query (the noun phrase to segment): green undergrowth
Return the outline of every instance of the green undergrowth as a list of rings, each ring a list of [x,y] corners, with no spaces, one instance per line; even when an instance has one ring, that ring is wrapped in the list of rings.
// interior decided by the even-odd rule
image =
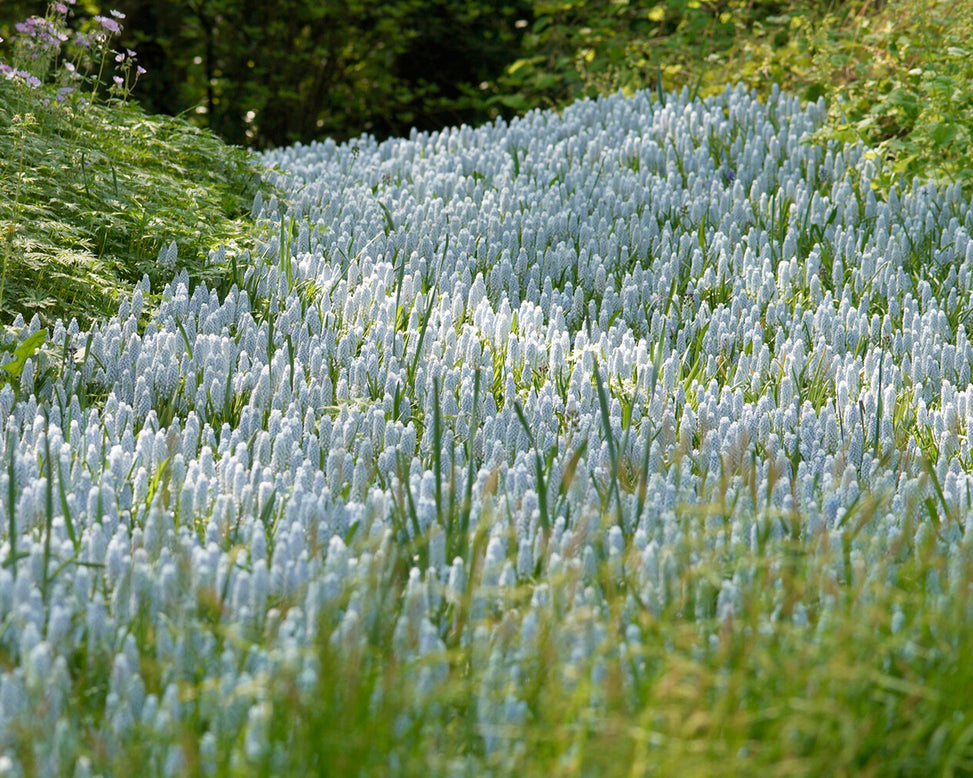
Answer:
[[[966,0],[806,0],[671,0],[654,4],[607,0],[583,3],[572,0],[535,2],[535,19],[524,42],[524,56],[513,63],[495,85],[497,102],[521,111],[535,106],[560,108],[581,97],[647,88],[664,92],[686,88],[699,97],[721,93],[728,83],[742,83],[766,96],[776,86],[811,102],[823,97],[829,105],[829,120],[817,140],[863,141],[889,163],[887,171],[873,182],[882,194],[902,176],[907,183],[914,177],[945,183],[961,182],[967,195],[973,191],[973,93],[973,6]]]
[[[255,230],[249,210],[261,181],[247,151],[231,146],[178,118],[146,115],[136,104],[114,100],[101,104],[58,103],[52,86],[31,87],[0,79],[0,273],[0,324],[10,324],[19,313],[27,322],[36,314],[43,326],[75,317],[82,327],[114,314],[119,300],[147,274],[154,294],[181,269],[187,270],[193,283],[204,281],[220,287],[228,268],[207,258],[221,244],[231,256]],[[177,244],[178,258],[171,264],[165,255],[172,242]]]

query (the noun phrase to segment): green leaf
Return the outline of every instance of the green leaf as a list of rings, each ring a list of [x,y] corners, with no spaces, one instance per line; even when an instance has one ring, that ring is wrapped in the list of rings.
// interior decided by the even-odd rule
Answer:
[[[525,58],[519,59],[512,63],[507,69],[507,75],[513,75],[518,71],[526,67],[530,68],[537,64],[543,58],[539,57],[533,57],[531,58]]]
[[[957,135],[958,131],[954,124],[946,122],[940,122],[933,125],[930,134],[935,144],[941,146],[945,146],[954,140]]]
[[[917,106],[917,100],[915,95],[905,89],[900,87],[892,90],[885,99],[885,102],[890,105],[900,106],[906,109],[915,109]]]
[[[382,210],[385,223],[385,235],[387,236],[396,229],[394,223],[390,210],[383,202],[379,201],[378,203]]]
[[[539,90],[546,90],[556,86],[558,80],[555,75],[547,73],[543,73],[536,79],[535,87]]]
[[[505,106],[517,111],[524,110],[527,106],[527,101],[521,94],[512,94],[510,95],[504,95],[500,98],[500,102]]]
[[[16,379],[20,377],[27,360],[36,354],[46,339],[46,330],[40,330],[24,340],[13,350],[14,359],[6,364],[0,365],[0,369],[7,371],[10,375],[11,379]]]

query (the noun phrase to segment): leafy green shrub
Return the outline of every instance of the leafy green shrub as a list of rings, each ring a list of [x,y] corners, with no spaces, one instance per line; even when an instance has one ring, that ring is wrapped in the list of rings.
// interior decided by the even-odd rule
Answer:
[[[937,0],[919,3],[915,0],[895,0],[873,15],[855,16],[851,29],[840,39],[818,37],[814,62],[820,79],[825,79],[840,90],[840,98],[831,102],[831,126],[822,134],[844,140],[862,139],[875,148],[876,154],[891,161],[890,173],[880,182],[885,189],[900,175],[944,182],[960,182],[968,193],[973,187],[973,162],[970,151],[973,138],[973,61],[970,44],[973,39],[973,7],[961,0]]]
[[[757,50],[743,47],[759,45],[759,60],[766,60],[768,50],[794,46],[794,32],[806,17],[820,15],[821,4],[812,0],[784,4],[762,0],[671,0],[654,4],[631,3],[626,0],[598,0],[589,3],[576,0],[543,0],[532,5],[534,22],[523,43],[524,56],[510,66],[498,83],[498,102],[521,109],[539,106],[560,107],[580,97],[622,91],[628,94],[641,88],[667,90],[689,85],[702,94],[721,92],[728,82],[743,81],[752,86],[767,85],[775,74],[762,67],[749,70],[747,64]]]
[[[133,52],[109,48],[119,25],[113,16],[97,17],[79,34],[68,28],[68,6],[57,3],[43,16],[24,23],[13,42],[13,59],[0,65],[0,181],[0,322],[11,323],[19,313],[28,321],[35,313],[45,325],[57,318],[77,317],[82,325],[110,313],[119,296],[147,275],[156,289],[177,269],[186,268],[193,279],[217,281],[226,270],[207,262],[207,253],[221,243],[231,244],[249,228],[245,220],[258,180],[247,154],[176,118],[150,117],[126,99],[138,71]],[[172,268],[158,261],[159,249],[176,242],[181,256]],[[100,77],[113,70],[107,91]]]

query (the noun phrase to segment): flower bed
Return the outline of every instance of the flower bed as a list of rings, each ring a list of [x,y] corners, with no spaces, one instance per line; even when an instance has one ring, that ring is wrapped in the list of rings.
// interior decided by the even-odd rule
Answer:
[[[240,284],[224,298],[177,275],[143,329],[141,289],[110,321],[87,332],[58,324],[48,342],[65,366],[42,373],[31,357],[16,380],[0,388],[0,748],[9,773],[80,774],[143,765],[160,774],[296,774],[328,759],[369,772],[421,763],[436,773],[507,772],[548,758],[568,770],[599,764],[583,743],[612,744],[652,765],[711,748],[739,760],[809,757],[822,745],[803,729],[813,718],[766,712],[718,680],[743,673],[787,689],[789,670],[769,665],[799,644],[835,652],[859,625],[884,634],[882,654],[855,656],[866,707],[875,673],[907,680],[948,662],[965,638],[938,632],[968,608],[971,468],[970,209],[957,190],[914,186],[879,202],[868,185],[879,169],[864,148],[802,144],[825,109],[776,93],[766,106],[739,89],[701,102],[677,95],[603,98],[511,121],[393,140],[299,145],[263,155],[290,201],[253,204],[270,238],[237,261]],[[930,720],[962,751],[962,721],[935,711]],[[812,705],[830,694],[828,677],[799,676]],[[905,710],[909,690],[882,684],[884,710]],[[865,739],[868,759],[908,758]],[[674,708],[695,677],[704,688],[685,708]],[[795,737],[769,746],[774,720]]]

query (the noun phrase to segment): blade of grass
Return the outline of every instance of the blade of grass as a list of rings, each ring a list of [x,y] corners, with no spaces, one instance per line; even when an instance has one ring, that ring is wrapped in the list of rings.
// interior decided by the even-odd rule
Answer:
[[[14,581],[17,576],[17,538],[16,515],[16,498],[17,494],[16,483],[16,462],[15,458],[16,444],[16,439],[13,428],[8,431],[7,440],[7,448],[8,460],[7,464],[8,484],[7,502],[8,506],[8,530],[10,549],[8,557],[4,564],[10,567]]]
[[[435,287],[428,292],[429,298],[428,303],[420,324],[419,336],[414,355],[412,361],[407,370],[408,381],[414,388],[415,378],[422,352],[422,348],[436,295]]]
[[[467,452],[467,475],[464,498],[460,512],[460,524],[455,545],[450,549],[447,561],[451,562],[460,552],[459,544],[466,546],[468,542],[469,524],[472,507],[472,494],[475,472],[473,449],[473,438],[477,425],[481,379],[481,370],[478,366],[474,373],[473,408],[470,420],[470,432],[467,438],[466,446]]]
[[[600,375],[600,369],[597,358],[594,360],[594,371],[602,423],[609,452],[609,456],[612,469],[609,488],[615,494],[617,513],[617,522],[626,541],[628,540],[628,534],[624,523],[621,498],[618,482],[619,469],[618,462],[618,454],[615,441],[610,422],[610,414],[606,391]]]
[[[45,460],[45,535],[43,555],[42,594],[42,599],[46,606],[48,595],[48,588],[50,581],[48,574],[51,551],[51,540],[53,521],[53,469],[51,461],[49,437],[49,421],[45,413],[45,425],[44,438]]]
[[[539,452],[538,447],[526,418],[519,400],[514,400],[514,409],[517,416],[527,435],[534,453],[535,470],[537,485],[540,520],[540,525],[546,537],[550,529],[550,521],[547,503],[547,487],[544,464]]]
[[[442,426],[440,396],[440,385],[438,376],[433,376],[433,391],[434,395],[433,408],[432,443],[432,453],[435,488],[435,495],[437,522],[442,523],[442,511],[443,507],[442,490],[442,460],[441,456],[442,436]]]

